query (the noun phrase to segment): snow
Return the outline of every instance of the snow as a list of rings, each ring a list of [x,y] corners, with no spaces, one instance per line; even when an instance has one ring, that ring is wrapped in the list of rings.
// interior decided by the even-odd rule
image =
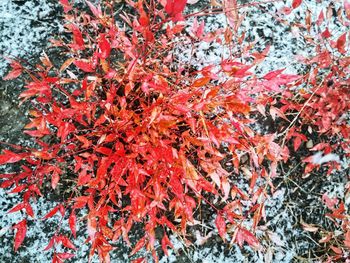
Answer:
[[[312,163],[320,165],[324,163],[330,162],[333,161],[340,163],[340,159],[338,155],[336,154],[330,153],[323,156],[323,154],[322,152],[318,152],[312,156]]]
[[[61,28],[59,20],[55,13],[57,10],[57,5],[56,1],[44,0],[20,1],[2,0],[0,2],[0,55],[7,57],[16,57],[29,60],[39,54],[46,45],[48,37],[52,37],[54,32]],[[4,75],[6,71],[8,63],[7,61],[0,57],[0,76]]]

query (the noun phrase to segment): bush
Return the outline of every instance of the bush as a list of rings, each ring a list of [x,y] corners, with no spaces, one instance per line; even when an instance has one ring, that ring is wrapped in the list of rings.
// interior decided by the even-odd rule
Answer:
[[[90,259],[97,250],[101,262],[110,262],[109,252],[114,249],[113,243],[121,238],[132,247],[131,256],[145,247],[157,261],[156,245],[159,240],[165,255],[168,247],[174,247],[168,238],[169,233],[176,233],[189,243],[188,228],[202,220],[209,224],[211,218],[201,218],[201,210],[209,210],[215,214],[215,224],[222,239],[241,246],[245,243],[256,249],[262,248],[253,232],[265,216],[264,201],[273,189],[272,179],[276,176],[278,163],[289,161],[290,151],[297,152],[302,142],[308,140],[302,130],[309,127],[323,135],[340,137],[335,145],[325,143],[316,145],[313,150],[323,150],[326,155],[339,147],[348,154],[349,125],[344,121],[349,108],[349,80],[344,71],[327,65],[335,62],[348,70],[349,62],[343,57],[329,57],[327,63],[318,56],[304,64],[318,65],[304,75],[283,74],[283,70],[277,70],[258,77],[249,70],[259,63],[264,54],[257,54],[251,59],[251,46],[246,47],[244,62],[233,51],[218,64],[199,68],[187,67],[177,60],[176,51],[187,45],[216,42],[232,50],[232,43],[243,46],[244,36],[239,39],[235,22],[237,6],[222,5],[229,22],[227,28],[208,33],[204,31],[204,24],[197,23],[196,14],[183,14],[186,1],[127,1],[131,11],[115,18],[116,2],[107,0],[102,7],[86,2],[89,7],[87,12],[77,10],[67,1],[60,1],[64,6],[66,34],[51,42],[65,60],[57,66],[45,54],[41,59],[41,63],[31,68],[12,60],[12,70],[4,79],[10,80],[26,73],[28,81],[20,98],[31,103],[30,120],[24,131],[35,139],[35,147],[29,149],[17,146],[4,150],[0,156],[0,164],[15,163],[21,165],[21,172],[1,175],[3,188],[12,188],[11,193],[22,193],[23,202],[14,206],[9,212],[24,210],[26,217],[15,226],[15,251],[25,239],[27,223],[34,215],[30,202],[50,192],[60,192],[60,203],[42,218],[47,219],[59,213],[67,222],[75,238],[78,211],[86,208],[87,214],[79,219],[86,222],[88,239],[91,244]],[[53,249],[53,262],[62,262],[75,254],[56,252],[56,245],[60,243],[69,250],[76,249],[69,236],[59,229],[53,235],[46,249]],[[258,117],[268,115],[279,120],[276,131],[270,134],[260,132],[256,125]],[[324,163],[312,156],[304,160],[307,174]],[[128,235],[134,228],[143,226],[143,235],[136,244],[131,244]],[[196,19],[190,33],[186,31],[183,21],[190,18]],[[336,47],[340,53],[345,53],[344,35],[338,39]],[[242,178],[249,183],[243,190],[238,184],[238,178]],[[301,83],[307,83],[307,90],[294,90]],[[324,162],[330,165],[335,165],[339,158]],[[326,57],[330,51],[318,51]]]

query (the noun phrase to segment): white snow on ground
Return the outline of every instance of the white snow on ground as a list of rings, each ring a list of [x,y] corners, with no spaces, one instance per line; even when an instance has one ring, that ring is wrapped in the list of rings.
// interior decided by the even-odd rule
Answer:
[[[58,26],[49,22],[55,7],[55,1],[43,0],[20,1],[0,0],[0,54],[22,58],[30,57],[40,53],[43,45],[53,28]],[[224,254],[222,247],[207,248],[197,247],[188,250],[189,262],[211,262],[215,263],[242,262],[247,262],[247,254],[249,254],[250,262],[291,262],[296,254],[294,245],[288,239],[292,236],[301,234],[292,227],[290,216],[283,207],[285,200],[285,189],[278,189],[274,195],[266,202],[266,214],[272,218],[266,225],[271,226],[284,224],[274,232],[268,232],[271,243],[269,248],[264,252],[253,252],[247,246],[242,251],[236,244],[231,248],[230,253]],[[242,28],[252,40],[258,40],[257,47],[263,48],[268,44],[272,45],[267,59],[256,69],[259,73],[264,74],[272,70],[286,67],[285,73],[296,73],[300,69],[294,55],[308,55],[312,50],[308,49],[303,39],[275,21],[271,15],[284,6],[283,1],[267,4],[265,10],[254,11],[248,6],[242,9],[246,14],[246,18],[242,24]],[[50,262],[50,253],[41,251],[47,244],[50,237],[44,231],[50,221],[55,227],[55,220],[44,221],[36,220],[30,223],[24,247],[18,253],[20,257],[14,256],[13,247],[13,231],[7,228],[22,219],[21,212],[9,214],[5,213],[15,204],[19,202],[17,198],[7,194],[0,188],[0,240],[1,244],[0,251],[1,258],[27,260],[26,262]],[[220,63],[222,56],[229,54],[220,45],[203,43],[198,46],[195,58],[191,56],[190,50],[181,50],[180,61],[187,63],[191,63],[195,66],[202,67],[207,63]],[[316,15],[328,5],[330,1],[309,0],[304,2],[300,8],[294,11],[287,17],[288,21],[301,21],[305,15],[306,6]],[[79,249],[73,262],[86,262],[88,245],[84,244],[85,238],[81,237],[76,240],[72,239]],[[40,198],[33,206],[34,211],[39,217],[45,215],[54,206],[52,202],[48,208],[48,202]],[[222,26],[227,22],[222,14],[206,19],[207,32]],[[161,259],[161,263],[176,262],[176,251],[183,248],[182,243],[172,235],[171,239],[175,246],[175,250],[169,250],[170,257]],[[343,197],[346,184],[341,182],[324,190],[331,196]],[[337,32],[337,37],[344,29],[330,22],[329,27],[330,31]],[[7,63],[0,59],[0,76],[4,74]],[[118,260],[113,257],[112,262],[128,262],[128,255],[124,254],[122,259]],[[350,164],[343,162],[343,168]],[[97,262],[96,255],[93,261]],[[270,13],[264,12],[270,9]],[[68,231],[67,226],[63,227]],[[291,1],[287,1],[289,6]]]
[[[59,28],[59,24],[57,16],[57,5],[58,1],[42,0],[34,0],[28,1],[24,0],[0,0],[0,77],[4,75],[8,64],[1,56],[16,57],[24,59],[34,57],[39,54],[46,45],[48,37],[52,36],[52,32],[57,30]]]

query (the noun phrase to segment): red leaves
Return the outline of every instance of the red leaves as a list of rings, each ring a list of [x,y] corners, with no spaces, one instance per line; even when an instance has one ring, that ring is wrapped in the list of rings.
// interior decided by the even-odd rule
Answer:
[[[67,236],[61,235],[55,235],[50,239],[49,244],[45,247],[44,251],[48,250],[52,248],[54,244],[61,243],[64,247],[75,250],[78,249],[75,246]],[[70,255],[72,255],[71,253]]]
[[[131,251],[132,256],[144,247],[155,257],[156,229],[164,227],[164,234],[160,242],[165,255],[172,245],[166,232],[170,230],[186,236],[189,225],[197,224],[200,210],[210,206],[217,211],[226,201],[225,208],[216,215],[215,225],[223,241],[229,238],[230,230],[236,227],[232,240],[242,246],[246,243],[255,248],[259,248],[259,241],[251,232],[242,227],[246,218],[253,218],[253,231],[265,215],[264,205],[259,201],[267,196],[265,184],[271,184],[278,171],[279,161],[287,161],[290,151],[298,151],[308,139],[301,131],[301,125],[319,127],[319,133],[348,135],[342,115],[347,112],[346,72],[338,69],[348,67],[348,60],[333,60],[340,55],[327,49],[333,48],[344,54],[347,47],[345,33],[324,50],[319,46],[314,50],[321,50],[314,59],[303,59],[318,66],[305,76],[283,74],[284,69],[274,70],[261,77],[253,72],[267,54],[268,47],[261,53],[251,53],[253,44],[245,43],[246,36],[233,36],[242,20],[236,0],[221,0],[221,6],[228,19],[228,28],[209,33],[205,32],[204,21],[200,25],[196,19],[189,35],[184,34],[185,23],[167,23],[171,19],[176,22],[182,19],[186,1],[163,0],[159,3],[164,6],[169,19],[159,6],[145,1],[127,1],[135,11],[134,15],[123,15],[127,30],[114,21],[112,6],[97,7],[86,1],[92,14],[74,12],[67,14],[67,32],[70,36],[54,43],[62,48],[68,58],[58,69],[47,58],[41,59],[42,64],[27,72],[31,79],[19,97],[34,100],[30,123],[25,126],[26,133],[36,138],[37,147],[17,153],[6,150],[0,155],[0,164],[21,162],[23,172],[1,176],[1,187],[13,187],[11,193],[23,193],[25,199],[8,212],[22,211],[33,218],[34,212],[28,201],[41,194],[38,188],[50,183],[54,190],[60,181],[64,191],[62,203],[52,209],[42,219],[47,219],[61,213],[63,221],[68,223],[72,236],[77,237],[77,220],[87,225],[88,240],[92,243],[90,257],[97,251],[101,261],[110,261],[108,254],[113,247],[107,243],[122,238],[127,244],[134,224],[144,225],[144,236]],[[179,62],[173,55],[179,40],[193,44],[194,52],[201,40],[210,45],[232,43],[234,37],[240,47],[230,46],[230,55],[225,55],[221,62],[209,63],[199,70]],[[275,121],[275,134],[259,133],[255,110]],[[77,249],[68,237],[56,232],[45,249],[49,249],[60,243],[67,249]],[[331,199],[323,198],[333,213],[328,216],[334,219],[344,219],[344,204],[333,204]],[[23,70],[20,64],[12,63],[12,70],[5,79],[16,78]],[[237,176],[244,176],[249,185],[246,192],[235,186]],[[309,35],[314,33],[311,12],[307,11],[305,22]],[[74,254],[54,252],[54,262],[61,262]],[[336,157],[326,154],[334,151],[316,145],[315,150],[321,147],[325,154],[322,161]],[[73,9],[68,0],[61,0],[65,13]],[[20,245],[25,227],[23,223],[18,235],[16,248]],[[317,37],[332,38],[328,28],[324,31]],[[87,216],[79,219],[78,209],[87,209]],[[318,68],[332,81],[319,79]],[[316,24],[322,26],[325,19],[322,11]],[[307,80],[309,91],[298,89]],[[303,1],[293,0],[293,8],[299,7]],[[322,43],[307,36],[308,43]],[[118,211],[119,220],[110,215]],[[249,64],[238,53],[251,60]],[[235,172],[233,177],[226,167]]]
[[[14,244],[14,250],[17,251],[19,247],[20,247],[24,240],[26,235],[27,227],[27,222],[25,219],[21,221],[13,226],[12,228],[17,230],[15,235]]]
[[[33,218],[34,218],[34,214],[33,210],[31,206],[28,202],[24,202],[19,204],[18,204],[8,211],[8,213],[13,213],[19,211],[23,209],[25,209],[27,214]]]
[[[302,2],[302,0],[293,0],[292,5],[293,9],[294,9],[300,6]]]
[[[225,237],[227,232],[226,228],[226,224],[225,220],[221,214],[219,213],[216,218],[215,223],[216,226],[218,230],[219,234],[224,241],[225,241],[226,237]]]
[[[56,242],[62,242],[62,245],[67,248],[69,248],[75,250],[77,249],[74,245],[70,240],[68,237],[61,235],[55,238]]]

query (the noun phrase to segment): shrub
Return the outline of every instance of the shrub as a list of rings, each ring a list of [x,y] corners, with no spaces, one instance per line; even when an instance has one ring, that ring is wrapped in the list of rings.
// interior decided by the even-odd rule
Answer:
[[[294,151],[298,150],[300,144],[305,138],[295,120],[290,120],[288,113],[296,111],[303,124],[322,125],[320,133],[334,135],[338,131],[329,129],[349,109],[346,103],[336,108],[336,117],[331,109],[325,113],[319,110],[324,104],[331,105],[338,96],[348,97],[348,79],[331,84],[338,89],[327,98],[323,94],[326,82],[312,81],[311,93],[292,93],[294,87],[307,79],[312,72],[304,76],[283,74],[283,70],[274,71],[260,77],[251,72],[251,68],[261,62],[262,54],[255,53],[253,61],[243,62],[233,51],[218,64],[199,68],[190,68],[177,61],[176,52],[182,45],[217,42],[230,49],[233,41],[243,46],[243,38],[236,37],[237,29],[234,23],[237,6],[222,5],[229,22],[227,28],[208,33],[196,19],[190,33],[186,33],[184,19],[195,18],[198,14],[182,14],[187,1],[127,1],[131,11],[115,18],[115,3],[106,1],[101,7],[86,1],[90,9],[86,12],[77,10],[67,1],[61,0],[65,12],[66,34],[51,42],[65,60],[57,66],[45,55],[34,69],[12,60],[12,70],[4,79],[12,79],[26,73],[28,81],[20,98],[31,103],[30,120],[24,131],[35,139],[35,147],[27,148],[11,145],[0,156],[0,164],[18,163],[22,172],[1,175],[3,188],[12,188],[11,193],[22,193],[23,200],[8,212],[25,211],[25,218],[12,228],[17,229],[15,237],[15,251],[25,239],[28,219],[35,217],[30,203],[47,192],[60,191],[60,203],[42,218],[47,219],[59,213],[63,220],[67,220],[73,236],[76,237],[76,226],[78,211],[86,208],[87,214],[79,219],[86,223],[88,239],[91,244],[90,259],[97,250],[101,262],[110,262],[109,252],[114,249],[113,242],[121,238],[132,247],[131,256],[145,246],[157,262],[156,242],[160,241],[164,253],[173,246],[168,237],[169,233],[176,233],[189,243],[188,226],[198,224],[201,209],[208,209],[215,214],[215,224],[222,239],[242,246],[245,242],[257,250],[261,245],[253,233],[265,214],[264,200],[273,188],[272,181],[277,172],[277,164],[289,158],[288,140],[294,139]],[[69,236],[59,229],[53,235],[45,250],[53,249],[53,262],[62,262],[75,254],[56,252],[56,243],[70,250],[76,249]],[[266,107],[274,118],[285,119],[288,124],[274,134],[264,134],[254,127],[258,114],[265,114]],[[143,226],[143,235],[136,244],[130,244],[128,233],[137,226]],[[340,126],[343,138],[348,138],[348,127],[343,122]],[[244,190],[238,185],[238,178],[243,178],[250,183]],[[252,48],[248,45],[243,56],[250,57]],[[325,114],[330,117],[330,121],[324,122]],[[306,172],[315,167],[309,165]],[[314,114],[318,119],[309,119]],[[246,224],[249,218],[253,224]],[[343,149],[348,150],[343,142]]]

